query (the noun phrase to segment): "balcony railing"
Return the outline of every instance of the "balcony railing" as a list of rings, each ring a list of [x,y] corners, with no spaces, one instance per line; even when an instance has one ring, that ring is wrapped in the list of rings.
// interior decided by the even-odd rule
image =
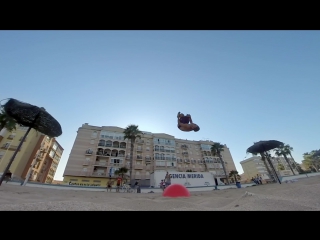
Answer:
[[[146,162],[147,161],[151,161],[151,157],[145,157]]]
[[[137,156],[137,159],[142,160],[144,158],[141,156]]]
[[[136,151],[141,152],[142,152],[142,148],[137,148]]]
[[[17,146],[4,144],[4,146],[3,144],[1,148],[3,149],[14,150],[18,149],[17,148]]]
[[[68,171],[63,175],[74,176],[88,176],[89,172],[87,171]]]
[[[142,170],[146,167],[143,165],[138,165],[140,164],[136,165],[138,164],[134,165],[134,169],[141,170]]]
[[[137,142],[135,143],[139,144],[143,144],[144,142],[144,140],[139,140],[141,139],[135,141]]]
[[[94,164],[94,166],[108,166],[108,163],[106,162],[102,162],[96,161]]]
[[[93,151],[91,150],[86,150],[85,153],[85,155],[92,155]]]
[[[6,138],[8,139],[12,139],[11,140],[16,136],[14,135],[10,135]]]
[[[106,177],[107,175],[107,173],[105,172],[96,172],[94,171],[91,175],[91,176],[102,177]]]

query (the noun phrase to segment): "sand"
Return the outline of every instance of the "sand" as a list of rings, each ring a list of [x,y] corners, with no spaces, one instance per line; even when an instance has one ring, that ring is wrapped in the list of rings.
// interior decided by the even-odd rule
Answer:
[[[320,210],[320,176],[304,178],[292,183],[284,183],[280,184],[276,183],[237,189],[230,189],[200,192],[190,192],[191,196],[188,198],[171,198],[163,197],[161,193],[121,193],[101,191],[93,191],[62,189],[39,188],[28,186],[22,186],[3,183],[0,187],[0,211],[10,211],[14,210],[23,211],[32,211],[36,210],[53,211],[61,210],[66,211],[78,210],[83,211],[271,211],[316,211]]]

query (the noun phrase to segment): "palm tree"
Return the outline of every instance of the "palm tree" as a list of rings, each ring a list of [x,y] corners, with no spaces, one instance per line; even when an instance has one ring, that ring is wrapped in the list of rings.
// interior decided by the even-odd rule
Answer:
[[[224,161],[222,159],[221,152],[224,151],[224,146],[222,144],[218,143],[214,143],[211,147],[211,152],[213,156],[215,156],[219,157],[221,163],[226,177],[227,184],[230,184],[226,170]]]
[[[320,159],[317,153],[317,151],[313,150],[314,151],[304,153],[303,156],[304,160],[302,161],[304,165],[310,168],[310,170],[312,166],[314,168],[317,173],[320,166],[319,161],[320,163]]]
[[[263,162],[266,168],[269,175],[269,178],[274,181],[276,181],[275,177],[270,168],[269,167],[269,166],[272,167],[274,166],[271,166],[272,163],[271,161],[269,162],[268,162],[269,164],[269,165],[268,164],[267,165],[266,155],[264,154],[270,154],[268,153],[260,152],[261,158],[261,159]]]
[[[235,182],[236,182],[241,179],[241,177],[236,170],[231,170],[229,174],[230,179],[231,178],[234,178]]]
[[[130,154],[130,182],[131,184],[132,177],[132,173],[133,165],[132,167],[133,159],[133,153],[135,140],[138,138],[139,139],[141,139],[141,135],[144,134],[139,130],[138,125],[130,125],[126,127],[123,133],[124,133],[124,139],[127,139],[131,141]]]
[[[4,110],[5,109],[1,109],[0,116],[0,131],[4,128],[6,128],[9,132],[13,132],[11,131],[16,130],[16,124],[17,124],[16,120],[9,116],[7,114]]]
[[[120,168],[114,172],[114,174],[119,175],[121,176],[124,181],[124,173],[125,175],[128,171],[129,170],[125,167],[122,167]]]
[[[296,175],[292,168],[292,167],[287,157],[287,154],[289,154],[287,149],[284,147],[280,147],[282,148],[277,148],[273,151],[275,151],[275,155],[279,157],[283,155],[285,159],[293,174],[294,175]]]
[[[293,164],[295,167],[295,168],[299,173],[300,174],[299,168],[298,167],[293,157],[292,156],[291,152],[293,152],[293,148],[288,144],[284,145],[284,147],[285,151],[289,154],[292,160]]]

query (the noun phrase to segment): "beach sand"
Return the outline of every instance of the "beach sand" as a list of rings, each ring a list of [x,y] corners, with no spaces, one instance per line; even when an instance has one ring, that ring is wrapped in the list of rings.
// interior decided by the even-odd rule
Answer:
[[[292,183],[280,183],[267,184],[244,188],[219,190],[199,192],[190,192],[191,196],[188,198],[173,198],[163,197],[161,193],[126,193],[106,192],[105,190],[97,191],[71,190],[67,188],[63,189],[41,188],[29,186],[22,186],[3,183],[0,187],[0,211],[7,211],[17,210],[22,211],[32,211],[37,210],[54,211],[58,210],[67,211],[77,210],[84,211],[184,211],[271,211],[316,211],[320,210],[320,176],[313,176],[315,177],[304,178]]]

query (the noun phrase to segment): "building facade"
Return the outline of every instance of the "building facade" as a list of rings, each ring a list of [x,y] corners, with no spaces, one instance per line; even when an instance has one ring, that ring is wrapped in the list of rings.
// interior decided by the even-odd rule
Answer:
[[[243,174],[245,175],[246,179],[250,180],[252,177],[261,176],[263,180],[269,180],[270,178],[266,167],[260,156],[253,156],[240,162],[241,165],[243,169]],[[294,175],[284,157],[271,157],[271,161],[276,171],[278,176],[287,176]],[[293,167],[292,166],[293,169],[295,174],[299,174],[299,172]],[[273,171],[272,170],[271,166],[267,163],[267,165],[271,171]],[[294,161],[290,158],[287,159],[291,162]]]
[[[85,186],[106,186],[107,180],[116,178],[114,172],[118,169],[122,167],[130,168],[130,141],[124,139],[123,128],[107,126],[100,127],[88,125],[87,123],[78,129],[76,138],[73,146],[63,175],[65,184]],[[162,133],[157,133],[143,132],[142,139],[137,139],[134,145],[132,179],[139,180],[141,185],[146,186],[150,186],[150,174],[156,171],[185,172],[210,172],[223,181],[225,176],[222,166],[218,158],[212,156],[210,151],[211,145],[215,142],[209,141],[194,141],[181,139],[177,139],[173,136]],[[224,150],[221,154],[226,166],[227,173],[232,170],[236,170],[230,151],[225,144]]]
[[[51,138],[32,129],[31,130],[24,141],[11,166],[9,170],[12,172],[12,178],[16,180],[23,180],[25,179],[30,168],[32,165],[31,174],[29,180],[41,183],[52,183],[57,168],[64,150],[60,145],[55,138]],[[2,174],[26,132],[28,128],[19,126],[17,124],[16,130],[9,132],[5,128],[1,130],[0,135],[0,172]]]

